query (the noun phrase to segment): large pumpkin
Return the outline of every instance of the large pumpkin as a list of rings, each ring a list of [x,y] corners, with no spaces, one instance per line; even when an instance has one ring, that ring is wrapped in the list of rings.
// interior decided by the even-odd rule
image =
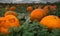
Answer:
[[[41,18],[45,16],[44,14],[44,10],[42,9],[36,9],[32,11],[30,15],[31,22],[32,21],[36,20],[40,21]]]
[[[15,27],[19,27],[20,25],[19,21],[15,16],[11,15],[7,15],[6,17],[5,15],[6,22],[4,27],[6,28]]]
[[[11,15],[17,16],[17,13],[13,11],[7,11],[4,15],[4,16]]]
[[[50,15],[45,17],[40,21],[41,25],[45,26],[51,29],[58,28],[60,27],[60,22],[59,17],[52,15]]]
[[[11,12],[12,11],[16,10],[16,8],[17,7],[13,6],[11,7],[10,8]]]
[[[27,9],[27,11],[31,12],[32,11],[32,7],[30,6],[28,6]]]

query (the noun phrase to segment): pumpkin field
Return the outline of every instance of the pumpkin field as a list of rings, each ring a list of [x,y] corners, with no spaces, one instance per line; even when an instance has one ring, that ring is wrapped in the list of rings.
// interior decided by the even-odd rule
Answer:
[[[0,3],[0,36],[60,36],[60,2],[58,3],[59,2],[55,3],[48,3],[44,4],[40,3],[34,4],[35,3],[31,4],[15,4],[9,3],[11,4],[6,4]]]

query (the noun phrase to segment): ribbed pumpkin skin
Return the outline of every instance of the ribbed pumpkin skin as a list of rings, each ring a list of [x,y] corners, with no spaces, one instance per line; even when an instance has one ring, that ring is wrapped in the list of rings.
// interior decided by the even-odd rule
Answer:
[[[16,12],[12,11],[7,11],[4,15],[4,16],[11,15],[17,16]]]
[[[32,6],[28,6],[27,9],[27,11],[31,12],[32,10]]]
[[[44,15],[45,17],[44,12],[42,9],[35,9],[35,11],[34,9],[30,15],[30,17],[31,21],[38,20],[39,21]]]
[[[40,21],[41,25],[45,26],[51,29],[58,28],[60,28],[60,21],[58,17],[53,15],[50,15],[45,17]]]
[[[6,22],[4,27],[6,28],[15,27],[19,27],[20,25],[19,21],[15,16],[11,15],[7,15],[6,17],[5,15]]]
[[[13,6],[11,7],[10,8],[11,12],[12,11],[16,10],[16,8],[17,7]]]

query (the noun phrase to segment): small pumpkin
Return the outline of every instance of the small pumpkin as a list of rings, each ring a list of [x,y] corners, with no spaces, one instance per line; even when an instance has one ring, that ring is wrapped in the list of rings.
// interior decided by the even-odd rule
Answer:
[[[30,6],[28,6],[27,9],[27,11],[31,12],[32,11],[32,7]]]
[[[17,16],[17,13],[13,11],[8,11],[6,12],[5,12],[4,16],[11,15]]]
[[[7,15],[6,17],[5,15],[6,22],[4,27],[6,28],[15,27],[19,27],[20,25],[19,20],[13,15]]]
[[[50,15],[45,17],[40,21],[41,25],[42,25],[49,28],[49,29],[60,28],[60,22],[59,17],[58,17],[54,15]]]
[[[40,21],[41,18],[45,16],[44,14],[44,10],[42,9],[36,9],[32,11],[30,15],[30,20],[32,21],[36,20]]]
[[[55,5],[51,5],[50,8],[51,11],[56,10],[57,6]]]
[[[11,12],[12,11],[16,10],[16,8],[17,7],[13,6],[11,7],[10,8]]]
[[[49,10],[50,5],[46,5],[47,6],[44,6],[43,10],[44,8],[45,12],[46,14]]]

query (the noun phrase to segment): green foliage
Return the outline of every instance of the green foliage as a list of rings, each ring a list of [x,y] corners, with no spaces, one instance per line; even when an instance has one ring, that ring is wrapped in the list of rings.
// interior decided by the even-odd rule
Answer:
[[[45,36],[46,35],[47,36],[48,32],[47,33],[47,28],[46,28],[42,26],[37,22],[36,21],[32,23],[33,24],[29,23],[27,24],[26,22],[26,24],[22,29],[22,36]]]

